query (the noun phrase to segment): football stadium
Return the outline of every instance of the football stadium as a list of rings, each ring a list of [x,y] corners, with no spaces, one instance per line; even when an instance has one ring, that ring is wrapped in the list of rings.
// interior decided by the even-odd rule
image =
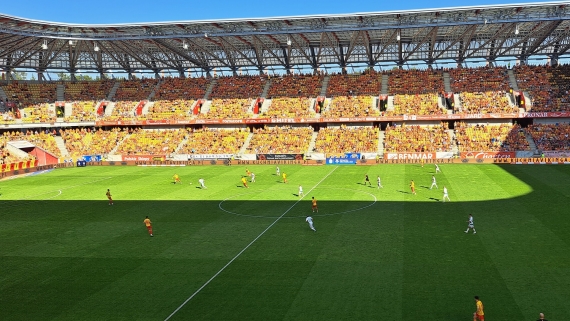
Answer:
[[[570,64],[570,2],[546,2],[361,13],[119,24],[77,24],[42,21],[0,14],[0,320],[485,320],[555,320],[570,320],[570,224],[567,216],[570,193]]]

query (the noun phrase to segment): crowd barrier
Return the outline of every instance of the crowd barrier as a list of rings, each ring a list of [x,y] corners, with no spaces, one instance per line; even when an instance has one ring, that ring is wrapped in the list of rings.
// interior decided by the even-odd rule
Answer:
[[[326,160],[200,160],[178,161],[154,161],[102,161],[82,162],[81,167],[88,166],[131,166],[154,167],[207,166],[258,165],[295,165],[314,166],[337,165],[335,164],[327,164]],[[546,157],[544,158],[503,158],[487,159],[465,158],[433,159],[422,160],[416,159],[360,159],[356,161],[354,165],[363,165],[368,166],[388,164],[416,164],[420,165],[437,164],[502,164],[524,165],[543,164],[549,165],[566,164],[570,164],[570,157]],[[77,162],[68,162],[55,165],[50,165],[30,167],[9,167],[11,170],[0,172],[0,178],[4,178],[12,176],[50,169],[78,167]]]

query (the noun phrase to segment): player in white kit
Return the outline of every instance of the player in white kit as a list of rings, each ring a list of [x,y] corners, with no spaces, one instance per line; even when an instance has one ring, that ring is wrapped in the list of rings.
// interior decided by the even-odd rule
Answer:
[[[207,189],[206,185],[205,187],[204,179],[202,178],[200,178],[199,181],[200,184],[202,189]]]
[[[381,183],[381,179],[379,175],[377,178],[377,183],[378,189],[383,188],[382,184]]]
[[[450,200],[448,195],[448,191],[446,187],[444,185],[443,190],[443,202],[445,202],[446,198],[449,202]]]
[[[303,189],[303,188],[300,184],[299,186],[299,190],[298,195],[299,197],[304,196]]]
[[[471,229],[473,230],[473,234],[476,234],[476,231],[474,227],[473,217],[472,214],[469,214],[469,218],[467,222],[468,222],[468,227],[466,231],[464,232],[467,233],[469,232],[469,229]]]
[[[311,216],[307,216],[306,218],[306,222],[308,222],[310,229],[314,231],[315,232],[316,232],[316,228],[315,230],[313,223],[313,220]]]
[[[430,187],[430,191],[434,186],[438,189],[438,187],[435,176],[433,174],[432,177],[432,183]]]
[[[276,168],[276,175],[278,176],[282,175],[280,173],[280,169],[277,165]]]
[[[255,175],[252,171],[251,174],[251,182],[255,182]]]
[[[436,163],[435,165],[435,173],[439,173],[437,172],[441,173],[441,171],[438,165]]]

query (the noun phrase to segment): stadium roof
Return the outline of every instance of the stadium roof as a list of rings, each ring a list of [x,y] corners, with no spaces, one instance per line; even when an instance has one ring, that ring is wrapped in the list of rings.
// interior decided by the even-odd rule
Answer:
[[[241,68],[263,70],[267,68],[303,68],[344,67],[357,64],[372,66],[387,63],[404,64],[412,62],[433,63],[444,60],[462,62],[470,59],[495,60],[504,57],[515,57],[522,60],[535,55],[557,57],[567,54],[570,47],[570,1],[488,6],[479,6],[416,10],[344,14],[242,19],[94,25],[57,23],[0,15],[0,68],[11,70],[20,68],[33,69],[39,72],[65,70],[74,74],[77,70],[98,72],[123,71],[130,73],[139,70],[159,72],[164,70],[193,71],[230,70],[236,72]]]

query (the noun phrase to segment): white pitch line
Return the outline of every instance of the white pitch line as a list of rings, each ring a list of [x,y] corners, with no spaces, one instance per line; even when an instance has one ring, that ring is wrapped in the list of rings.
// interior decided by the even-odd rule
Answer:
[[[284,216],[296,205],[305,197],[305,195],[300,198],[280,216],[273,222],[263,231],[244,248],[206,282],[190,296],[177,308],[163,321],[167,321],[173,316],[193,298],[222,272],[253,244]],[[317,184],[310,189],[307,195],[321,183],[339,167],[337,166],[317,183]]]
[[[30,196],[16,200],[17,201],[27,200],[31,198],[47,194],[51,194],[53,192],[59,192],[61,193],[56,196],[58,196],[63,192],[61,191],[65,190],[81,186],[86,185],[105,180],[111,179],[113,177],[107,177],[100,179],[91,181],[84,183],[71,186],[43,193]]]

